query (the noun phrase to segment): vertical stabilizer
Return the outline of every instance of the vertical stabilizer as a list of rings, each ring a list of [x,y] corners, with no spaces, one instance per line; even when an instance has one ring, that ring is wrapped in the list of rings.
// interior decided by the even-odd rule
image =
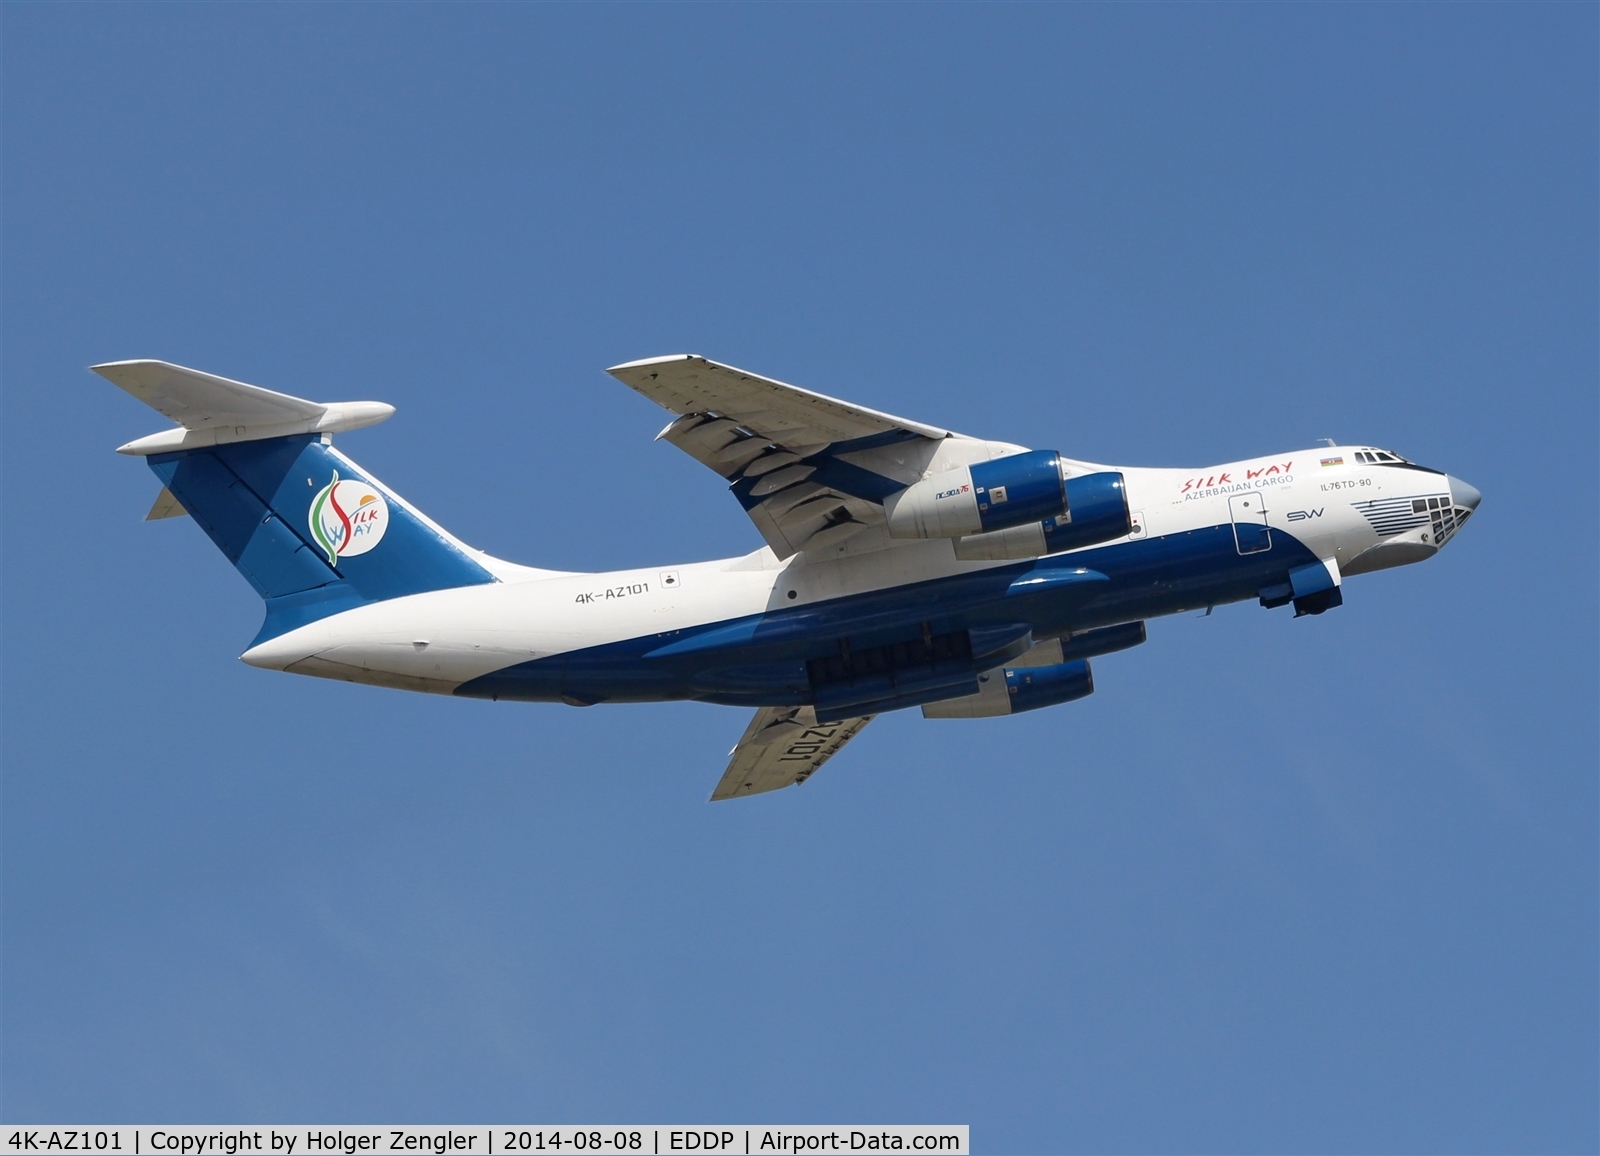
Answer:
[[[97,365],[94,370],[178,423],[179,427],[126,444],[120,451],[144,457],[165,487],[150,515],[151,519],[190,514],[266,602],[267,614],[257,643],[322,617],[368,603],[436,590],[489,583],[497,580],[465,547],[331,446],[326,433],[374,423],[393,413],[393,407],[379,402],[317,403],[159,361],[144,360]]]
[[[267,602],[267,618],[257,642],[321,617],[370,602],[441,589],[492,582],[494,578],[464,548],[342,454],[316,436],[302,435],[151,456],[146,460],[168,490]]]

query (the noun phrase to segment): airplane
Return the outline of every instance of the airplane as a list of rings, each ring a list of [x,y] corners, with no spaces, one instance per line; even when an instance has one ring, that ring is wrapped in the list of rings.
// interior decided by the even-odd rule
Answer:
[[[265,601],[265,620],[241,660],[260,668],[443,695],[572,705],[687,700],[755,708],[711,800],[748,796],[803,783],[880,713],[917,706],[930,720],[1004,716],[1074,701],[1095,689],[1089,659],[1144,643],[1148,618],[1249,600],[1307,617],[1341,605],[1344,578],[1431,559],[1479,507],[1476,488],[1379,447],[1332,445],[1194,469],[1115,467],[973,437],[858,406],[692,354],[621,363],[606,372],[675,415],[658,436],[721,475],[765,542],[744,557],[598,573],[562,572],[511,563],[464,544],[334,447],[331,436],[386,420],[395,408],[376,401],[318,403],[164,362],[133,359],[90,368],[178,424],[118,448],[144,458],[163,486],[147,519],[191,515]]]

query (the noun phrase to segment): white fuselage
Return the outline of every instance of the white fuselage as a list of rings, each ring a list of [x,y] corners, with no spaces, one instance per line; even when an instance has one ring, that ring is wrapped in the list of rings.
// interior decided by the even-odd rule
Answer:
[[[478,556],[498,582],[394,598],[334,614],[254,646],[241,657],[254,666],[437,693],[452,693],[463,684],[508,667],[611,644],[1017,564],[1013,561],[959,561],[949,539],[895,540],[877,527],[829,550],[808,550],[780,563],[768,548],[739,558],[596,573],[569,573],[533,569]],[[1395,532],[1391,523],[1373,522],[1372,509],[1412,509],[1416,501],[1450,496],[1450,478],[1418,467],[1362,463],[1353,447],[1292,452],[1200,469],[1122,468],[1133,529],[1125,538],[1072,553],[1096,557],[1109,546],[1161,543],[1165,558],[1181,548],[1183,536],[1260,516],[1276,541],[1296,542],[1306,556],[1326,563],[1333,577],[1430,557],[1446,537],[1426,516],[1410,515],[1411,527]],[[1074,462],[1085,471],[1107,468]]]

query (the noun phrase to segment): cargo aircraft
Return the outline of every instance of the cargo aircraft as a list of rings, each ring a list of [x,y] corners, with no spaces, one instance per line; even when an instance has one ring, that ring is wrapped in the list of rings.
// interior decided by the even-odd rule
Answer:
[[[163,485],[148,518],[190,515],[265,600],[265,621],[241,659],[252,666],[401,689],[486,699],[589,705],[686,699],[755,709],[711,798],[718,801],[802,783],[881,712],[914,707],[936,720],[1008,715],[1069,702],[1093,692],[1090,658],[1143,643],[1147,618],[1252,599],[1312,616],[1342,604],[1345,578],[1432,558],[1479,506],[1474,487],[1376,446],[1327,446],[1195,469],[1109,467],[902,419],[689,354],[619,364],[608,373],[675,415],[658,436],[720,474],[766,543],[745,557],[599,573],[556,572],[507,562],[463,543],[333,446],[331,435],[384,421],[394,407],[374,401],[318,403],[155,360],[95,365],[94,371],[179,424],[119,448],[146,460]]]

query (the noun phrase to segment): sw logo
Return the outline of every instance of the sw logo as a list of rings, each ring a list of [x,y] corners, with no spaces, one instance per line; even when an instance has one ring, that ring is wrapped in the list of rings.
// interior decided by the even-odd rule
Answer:
[[[310,508],[309,527],[315,541],[326,554],[330,566],[336,567],[340,558],[363,554],[375,548],[383,538],[389,519],[389,512],[385,499],[369,485],[355,480],[341,480],[334,470],[332,481],[315,496]]]
[[[1325,511],[1321,508],[1311,510],[1297,510],[1288,512],[1287,516],[1287,521],[1292,522],[1303,521],[1321,517]]]

